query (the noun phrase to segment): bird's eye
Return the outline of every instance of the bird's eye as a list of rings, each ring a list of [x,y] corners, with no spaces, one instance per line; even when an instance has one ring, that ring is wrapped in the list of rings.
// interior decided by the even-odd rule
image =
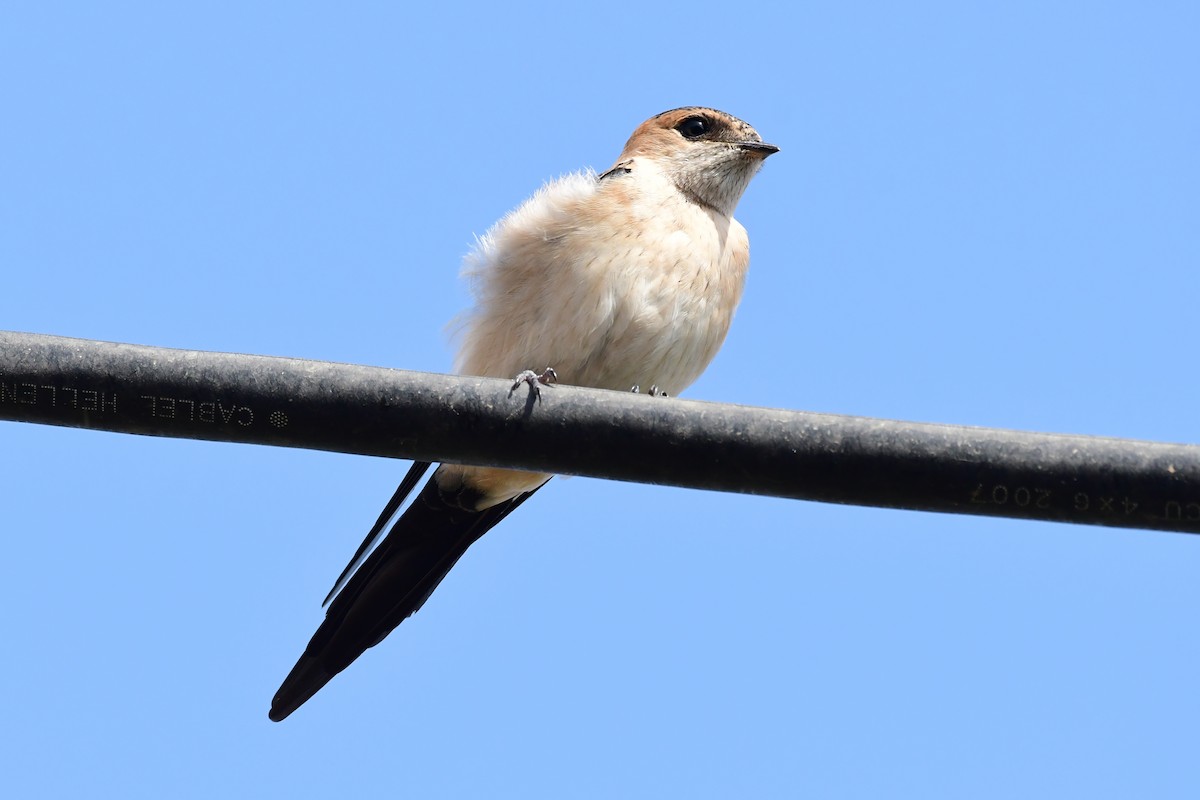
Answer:
[[[709,123],[703,117],[689,117],[678,124],[676,128],[686,139],[695,139],[709,132],[710,128]]]

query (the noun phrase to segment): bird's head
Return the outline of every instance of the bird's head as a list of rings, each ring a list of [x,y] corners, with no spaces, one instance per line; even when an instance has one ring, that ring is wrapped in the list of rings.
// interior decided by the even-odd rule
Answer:
[[[731,217],[742,194],[766,157],[778,151],[778,147],[764,142],[758,132],[747,123],[722,111],[701,107],[684,107],[661,113],[640,124],[626,144],[620,159],[639,158],[653,160],[684,194],[696,202]]]

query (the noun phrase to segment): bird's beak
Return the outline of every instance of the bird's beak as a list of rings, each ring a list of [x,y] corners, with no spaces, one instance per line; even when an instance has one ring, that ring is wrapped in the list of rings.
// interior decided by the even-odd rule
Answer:
[[[780,148],[772,144],[750,141],[738,143],[738,147],[749,154],[756,156],[763,159],[779,151]]]

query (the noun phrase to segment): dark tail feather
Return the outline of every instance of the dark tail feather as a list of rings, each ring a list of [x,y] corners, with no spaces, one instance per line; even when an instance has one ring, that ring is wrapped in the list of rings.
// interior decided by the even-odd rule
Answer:
[[[414,462],[390,500],[350,561],[336,580],[334,585],[322,603],[322,607],[327,606],[331,600],[341,589],[350,575],[359,567],[378,538],[427,470],[431,466],[431,462]]]
[[[282,721],[363,653],[383,639],[402,621],[418,610],[470,545],[530,496],[532,492],[475,513],[449,504],[440,496],[435,480],[431,479],[404,514],[398,519],[382,543],[368,557],[329,606],[326,617],[273,699],[269,719]]]

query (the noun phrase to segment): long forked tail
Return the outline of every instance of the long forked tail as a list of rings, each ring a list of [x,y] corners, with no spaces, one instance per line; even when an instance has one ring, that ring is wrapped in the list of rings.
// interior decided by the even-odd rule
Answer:
[[[275,695],[269,715],[274,722],[284,720],[366,650],[381,641],[406,618],[418,610],[470,545],[530,496],[532,491],[481,511],[468,511],[445,502],[434,479],[430,479],[409,508],[400,516],[383,541],[364,561],[329,605],[326,617]],[[374,528],[347,569],[352,569],[379,532]],[[390,515],[386,510],[376,528],[381,529]],[[393,500],[397,507],[403,498],[399,490]]]

